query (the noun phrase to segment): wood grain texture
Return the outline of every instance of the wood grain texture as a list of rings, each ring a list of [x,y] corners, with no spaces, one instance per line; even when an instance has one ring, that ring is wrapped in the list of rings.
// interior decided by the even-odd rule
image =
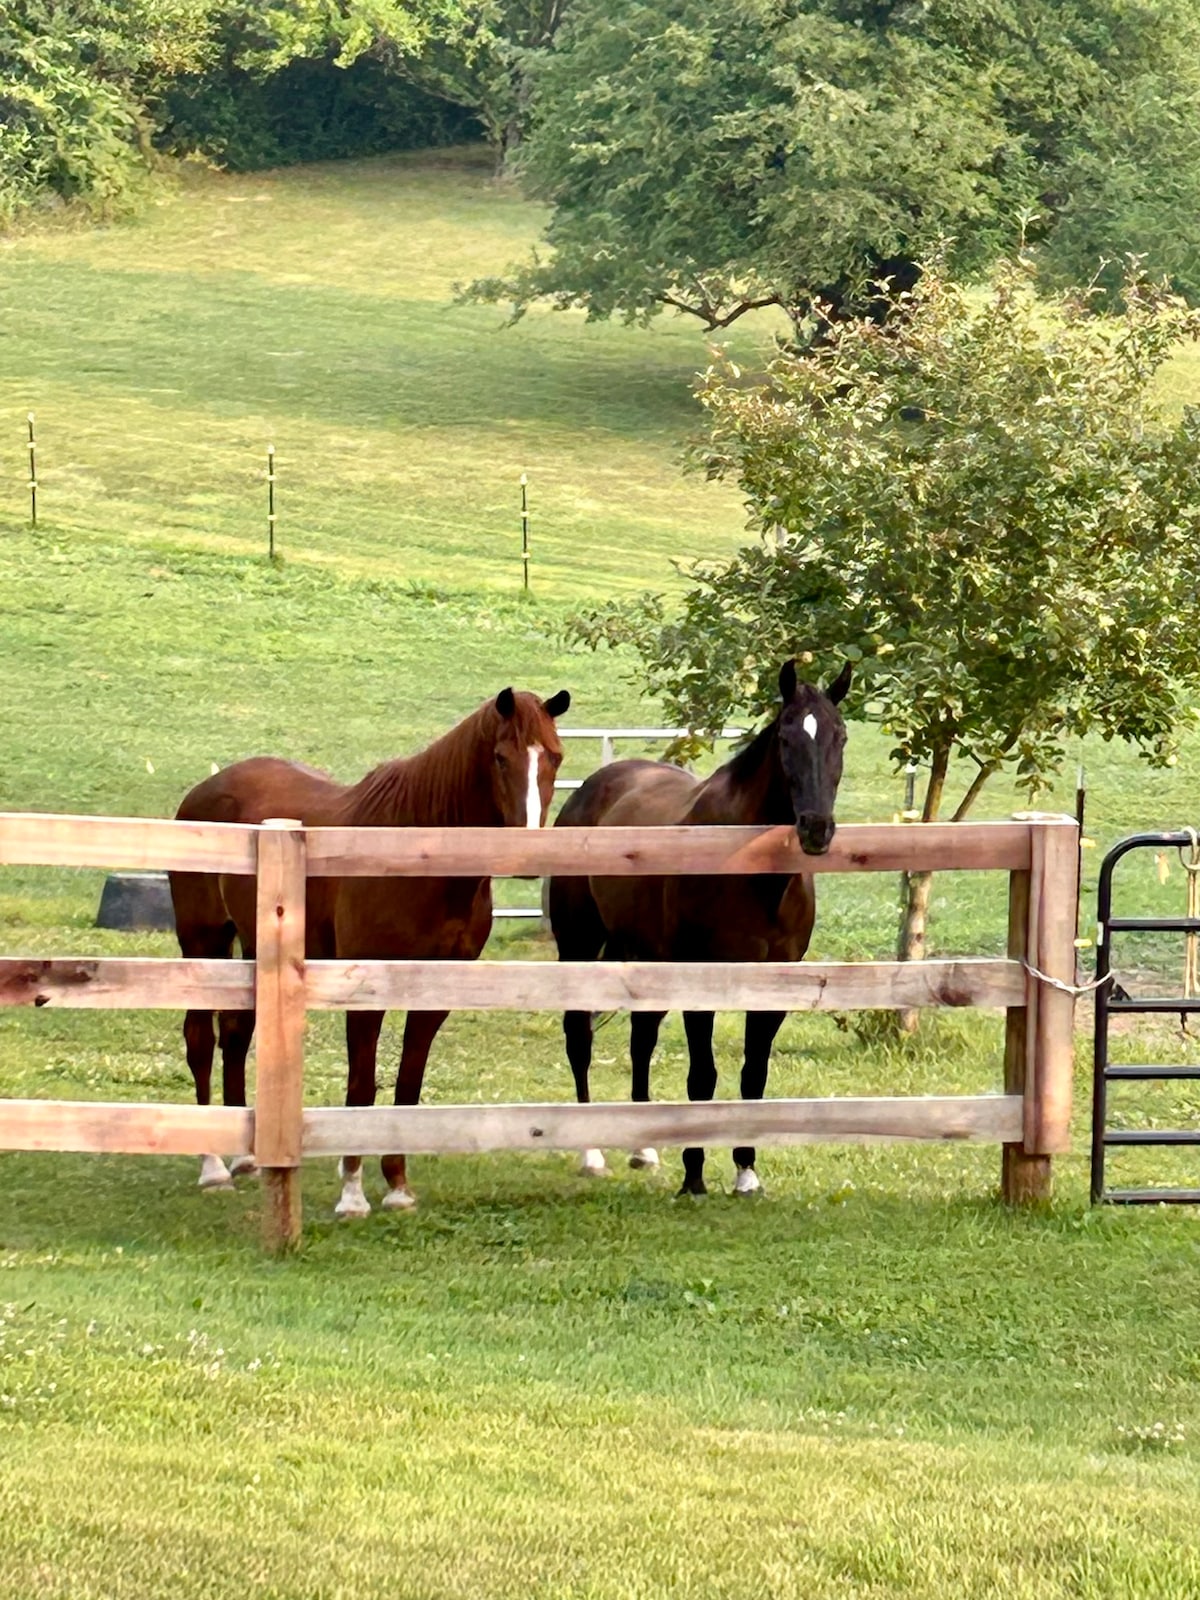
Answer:
[[[256,1037],[256,1160],[262,1168],[295,1168],[300,1162],[305,1016],[305,842],[303,828],[295,821],[262,828],[258,838],[257,911],[255,983]]]
[[[0,813],[0,865],[53,865],[108,868],[209,871],[251,876],[256,869],[255,827],[234,824],[189,822],[150,818],[122,818],[24,813]]]
[[[1026,1154],[1047,1156],[1069,1151],[1074,1061],[1074,997],[1036,979],[1031,984],[1031,997],[1024,1126],[1024,1147]],[[1075,982],[1076,887],[1078,867],[1078,826],[1072,818],[1034,823],[1030,908],[1030,961],[1043,973],[1069,986]]]
[[[240,960],[133,958],[40,958],[0,957],[0,1005],[83,1009],[106,1008],[151,1009],[245,1009],[254,1005],[254,963]]]
[[[890,1009],[899,1006],[1013,1006],[1025,997],[1025,977],[1019,964],[1000,959],[965,959],[908,963],[590,963],[434,961],[356,962],[314,961],[307,965],[307,1003],[311,1009],[592,1010],[807,1010]]]
[[[490,876],[717,874],[979,869],[1020,869],[1029,867],[1030,825],[1019,821],[969,824],[849,825],[839,828],[826,856],[804,856],[792,828],[716,827],[569,828],[537,830],[479,828],[313,829],[308,834],[308,869],[311,876]]]
[[[476,1153],[501,1150],[578,1150],[594,1147],[636,1148],[687,1145],[746,1145],[920,1141],[1000,1142],[1020,1137],[1022,1108],[1019,1097],[993,1096],[876,1098],[651,1104],[576,1104],[322,1108],[304,1112],[304,1154],[310,1156],[355,1151],[369,1156],[401,1149],[408,1153]]]
[[[202,1155],[213,1151],[232,1156],[252,1153],[254,1113],[246,1108],[132,1103],[89,1103],[37,1100],[0,1100],[0,1149],[10,1150],[102,1153]]]
[[[1051,1191],[1051,1162],[1048,1156],[1027,1154],[1022,1139],[1004,1144],[1002,1153],[1001,1196],[1010,1206],[1038,1203],[1048,1199]],[[1030,1040],[1030,1008],[1028,1004],[1009,1008],[1006,1020],[1004,1069],[1004,1086],[1006,1094],[1024,1098],[1027,1078],[1027,1059]],[[1015,872],[1010,876],[1008,941],[1007,952],[1011,960],[1023,962],[1028,949],[1031,876],[1030,872]],[[1036,1004],[1036,984],[1029,979],[1026,1001]]]

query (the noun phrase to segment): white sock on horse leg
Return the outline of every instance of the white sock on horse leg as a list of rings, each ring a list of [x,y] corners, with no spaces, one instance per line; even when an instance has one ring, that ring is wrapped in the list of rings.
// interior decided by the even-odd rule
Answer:
[[[341,1195],[335,1207],[335,1215],[344,1218],[361,1218],[370,1214],[371,1206],[365,1195],[361,1165],[348,1174],[344,1160],[339,1163],[339,1172],[343,1185]]]
[[[209,1154],[203,1156],[198,1184],[203,1189],[228,1189],[233,1186],[230,1173],[223,1159],[217,1155]]]
[[[597,1148],[590,1148],[583,1151],[581,1161],[581,1171],[587,1175],[597,1176],[605,1173],[607,1168],[603,1151]]]

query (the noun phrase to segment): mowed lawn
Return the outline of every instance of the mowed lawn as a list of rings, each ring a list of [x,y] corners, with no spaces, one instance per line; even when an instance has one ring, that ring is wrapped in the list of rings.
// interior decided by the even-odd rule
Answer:
[[[708,1201],[676,1202],[678,1151],[659,1172],[583,1180],[568,1156],[416,1159],[417,1213],[337,1226],[333,1163],[305,1168],[305,1250],[279,1263],[259,1251],[256,1189],[201,1196],[188,1160],[0,1155],[0,1594],[62,1596],[570,1597],[1191,1597],[1200,1592],[1197,1218],[1190,1211],[1091,1212],[1086,1205],[1087,1006],[1081,1007],[1076,1154],[1064,1160],[1052,1209],[1013,1216],[996,1205],[997,1151],[892,1147],[762,1152],[763,1197],[735,1201],[727,1151],[712,1152]],[[576,696],[565,725],[657,720],[610,656],[574,652],[562,630],[573,605],[677,582],[670,562],[732,548],[742,527],[735,495],[679,475],[679,447],[699,423],[686,381],[705,356],[697,331],[674,323],[646,332],[542,314],[504,331],[495,309],[451,305],[451,283],[501,266],[536,236],[538,218],[471,151],[241,177],[201,176],[138,225],[0,242],[0,637],[6,686],[0,728],[0,807],[164,815],[211,765],[272,749],[351,775],[432,735],[507,682]],[[189,1099],[176,1014],[0,1013],[0,1094],[86,1099]],[[849,1018],[793,1017],[780,1037],[772,1093],[977,1093],[999,1085],[1001,1019],[945,1014],[904,1047],[879,1041]],[[426,1098],[444,1103],[568,1097],[558,1017],[457,1015],[435,1045]],[[170,954],[169,939],[93,929],[100,873],[0,871],[0,951]],[[1157,774],[1125,752],[1086,748],[1091,829],[1103,846],[1134,827],[1193,824],[1200,743],[1190,736],[1178,767]],[[895,880],[823,881],[815,955],[885,955],[895,932]],[[976,875],[937,881],[932,942],[941,951],[992,953],[1003,944],[1004,884]],[[882,735],[855,727],[840,811],[847,820],[890,818],[901,801]],[[310,1030],[307,1095],[316,1104],[342,1097],[339,1019],[319,1017]],[[1131,1123],[1175,1125],[1200,1110],[1188,1085],[1129,1096]],[[596,1096],[625,1097],[624,1019],[597,1034]],[[1183,910],[1183,873],[1130,869],[1130,904]],[[24,418],[34,408],[41,442],[41,527],[23,524]],[[281,565],[265,564],[265,443],[279,448]],[[659,1098],[683,1095],[683,1030],[669,1019],[653,1081]],[[1124,1059],[1195,1060],[1195,1045],[1167,1018]],[[517,477],[532,478],[534,594],[521,596]],[[1177,983],[1183,954],[1161,943],[1127,957],[1139,980]],[[1126,1163],[1115,1175],[1198,1181],[1188,1156]],[[551,958],[544,940],[508,925],[488,953]],[[721,1094],[736,1094],[738,1024],[719,1023]],[[1200,388],[1190,357],[1167,375],[1176,400]],[[379,1056],[385,1094],[400,1050],[393,1017]],[[1003,816],[1023,801],[1001,785],[980,814]],[[737,335],[751,360],[770,330]],[[574,749],[578,776],[598,755]]]

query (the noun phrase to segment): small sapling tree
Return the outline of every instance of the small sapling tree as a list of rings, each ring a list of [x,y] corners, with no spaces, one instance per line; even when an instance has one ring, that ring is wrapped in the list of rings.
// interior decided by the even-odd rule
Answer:
[[[991,776],[1008,769],[1033,799],[1061,767],[1066,739],[1094,732],[1133,743],[1153,763],[1169,762],[1179,717],[1200,691],[1200,412],[1170,421],[1155,399],[1155,375],[1181,341],[1200,335],[1200,315],[1130,270],[1119,315],[1095,316],[1087,292],[1049,302],[1037,299],[1025,266],[1008,266],[986,299],[970,298],[930,267],[893,324],[839,323],[826,346],[779,356],[763,381],[749,383],[728,359],[716,358],[698,388],[712,427],[696,459],[709,476],[739,483],[759,538],[725,562],[687,568],[691,586],[676,612],[655,596],[576,619],[581,639],[633,647],[637,677],[683,725],[710,735],[735,714],[768,710],[779,660],[794,653],[826,670],[848,657],[857,664],[850,713],[876,721],[893,737],[895,762],[917,761],[926,773],[922,819],[964,819]],[[898,949],[903,960],[923,955],[930,875],[909,877]],[[965,757],[973,777],[951,793],[953,757]]]

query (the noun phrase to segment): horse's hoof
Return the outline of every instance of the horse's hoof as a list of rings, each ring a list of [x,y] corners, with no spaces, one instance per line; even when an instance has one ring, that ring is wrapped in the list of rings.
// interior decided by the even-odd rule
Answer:
[[[207,1155],[202,1158],[202,1164],[197,1186],[204,1191],[230,1191],[235,1188],[229,1170],[221,1157],[213,1155]]]
[[[349,1195],[343,1194],[335,1206],[333,1214],[340,1219],[360,1219],[369,1216],[373,1208],[362,1193]]]
[[[607,1175],[609,1171],[602,1151],[598,1149],[588,1149],[583,1152],[580,1167],[581,1174],[585,1176],[598,1177]]]
[[[232,1177],[257,1177],[259,1173],[259,1168],[252,1155],[246,1154],[234,1158],[229,1164],[229,1171]]]
[[[676,1197],[681,1198],[690,1196],[694,1197],[705,1196],[708,1192],[706,1186],[702,1178],[694,1179],[685,1179]]]
[[[407,1186],[388,1189],[381,1203],[382,1209],[390,1211],[401,1211],[414,1209],[417,1204],[417,1198]]]
[[[737,1168],[734,1190],[735,1194],[746,1195],[761,1192],[761,1183],[755,1171],[752,1167]]]
[[[660,1164],[657,1150],[651,1147],[647,1147],[632,1153],[629,1157],[629,1166],[633,1169],[650,1169],[657,1168]]]

